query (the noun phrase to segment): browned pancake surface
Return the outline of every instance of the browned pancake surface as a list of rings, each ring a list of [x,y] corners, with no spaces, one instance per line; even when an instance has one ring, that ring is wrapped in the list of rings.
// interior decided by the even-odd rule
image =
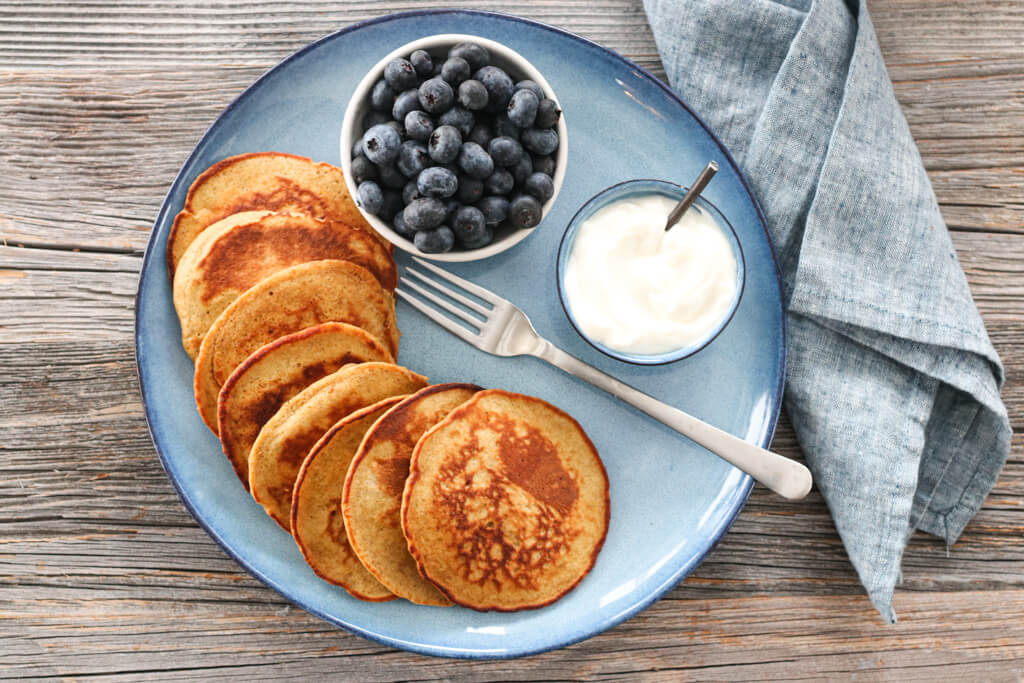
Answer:
[[[421,576],[411,555],[401,526],[400,511],[411,456],[420,437],[455,408],[471,398],[481,388],[468,384],[442,384],[425,388],[398,404],[378,421],[367,433],[345,481],[343,503],[347,531],[351,545],[368,570],[394,594],[419,604],[448,606],[452,603]]]
[[[427,385],[426,378],[404,368],[388,363],[373,362],[349,365],[314,383],[286,402],[262,428],[249,454],[249,475],[250,493],[284,529],[289,530],[293,486],[300,467],[315,443],[337,422],[355,411],[389,397],[413,393]]]
[[[356,598],[371,601],[391,600],[395,597],[362,564],[349,545],[342,510],[341,494],[346,474],[365,433],[378,418],[405,397],[398,396],[384,400],[354,412],[334,425],[311,449],[298,474],[292,496],[291,519],[292,533],[306,561],[321,578],[343,587]]]
[[[292,212],[306,214],[318,219],[333,218],[375,236],[390,249],[390,245],[376,234],[362,216],[348,192],[341,169],[326,163],[316,163],[305,157],[275,152],[264,152],[233,156],[214,164],[195,180],[188,191],[183,209],[175,218],[168,241],[167,252],[169,274],[173,277],[179,262],[192,241],[210,225],[234,213],[257,210]]]
[[[345,323],[327,322],[300,331],[273,341],[254,352],[235,370],[222,387],[218,399],[218,432],[224,452],[231,461],[244,485],[248,488],[248,454],[262,427],[286,401],[314,382],[348,364],[373,361],[393,362],[393,357],[382,343],[364,330]]]
[[[204,420],[212,430],[217,430],[217,398],[223,384],[234,370],[252,353],[273,340],[317,324],[330,321],[346,322],[363,329],[383,342],[393,356],[397,355],[399,333],[395,321],[394,299],[366,269],[346,261],[324,260],[296,265],[265,278],[241,295],[219,316],[204,338],[196,364],[194,387],[197,405]]]
[[[479,392],[424,435],[416,445],[403,498],[402,521],[409,548],[422,573],[454,602],[478,610],[514,611],[545,606],[570,591],[589,572],[604,541],[609,517],[608,481],[604,468],[589,438],[571,416],[539,399],[497,390]]]
[[[221,312],[244,292],[261,280],[290,266],[306,262],[330,259],[349,261],[366,269],[390,292],[397,283],[397,272],[393,258],[375,237],[333,219],[322,221],[305,215],[264,212],[246,212],[232,215],[210,226],[194,240],[182,259],[175,274],[173,286],[174,303],[181,322],[183,346],[193,359],[197,354],[203,337]]]

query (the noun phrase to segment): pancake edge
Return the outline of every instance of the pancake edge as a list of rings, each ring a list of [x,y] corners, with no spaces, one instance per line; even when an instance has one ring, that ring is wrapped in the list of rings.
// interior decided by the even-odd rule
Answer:
[[[293,487],[292,502],[290,513],[290,522],[292,530],[292,536],[299,548],[307,565],[323,580],[333,585],[337,585],[343,588],[355,598],[368,602],[386,602],[398,599],[393,593],[389,596],[379,598],[369,597],[359,594],[347,586],[323,575],[318,568],[309,561],[307,550],[299,536],[295,532],[298,516],[299,500],[297,494],[315,457],[322,451],[337,432],[351,422],[358,420],[391,403],[388,409],[381,417],[411,395],[400,395],[383,399],[376,403],[353,412],[340,420],[326,432],[311,449],[301,466]],[[353,554],[359,559],[358,555],[353,550]],[[348,537],[346,523],[346,538]]]
[[[246,452],[246,466],[243,474],[239,464],[229,452],[223,439],[222,423],[226,422],[227,406],[227,396],[238,382],[244,372],[281,346],[303,340],[328,331],[323,328],[338,326],[346,326],[347,331],[360,333],[369,340],[369,345],[384,353],[389,360],[379,361],[395,363],[394,356],[383,342],[374,335],[352,324],[339,321],[327,321],[303,329],[272,341],[256,350],[231,373],[218,393],[217,406],[217,434],[221,441],[222,450],[231,463],[247,491],[249,490],[247,459],[249,454]]]
[[[586,432],[575,418],[556,406],[537,397],[499,389],[488,389],[478,393],[466,402],[459,406],[441,421],[422,435],[415,448],[410,463],[410,473],[403,493],[401,509],[401,518],[402,528],[412,555],[422,576],[436,586],[438,590],[455,604],[480,612],[516,612],[541,608],[556,602],[577,587],[593,568],[606,539],[610,520],[610,483],[607,472],[595,446]],[[458,412],[468,410],[475,402],[492,395],[501,395],[539,403],[556,411],[578,428],[585,441],[593,451],[604,479],[605,518],[602,535],[596,544],[585,571],[581,572],[579,578],[557,595],[545,601],[511,608],[493,605],[476,605],[458,600],[447,590],[433,579],[426,570],[422,554],[417,549],[409,534],[407,512],[413,486],[420,478],[418,458],[424,442],[431,435],[459,417]]]
[[[356,555],[362,560],[362,555],[358,549],[358,544],[349,531],[352,527],[349,523],[349,508],[348,503],[350,499],[354,473],[358,465],[366,459],[365,443],[377,424],[393,412],[402,408],[407,404],[427,396],[444,391],[454,389],[463,389],[479,393],[484,389],[472,383],[464,383],[454,382],[432,385],[424,388],[408,396],[385,412],[375,424],[368,429],[351,463],[343,485],[342,498],[342,510],[345,521],[346,534],[349,539],[349,543]],[[379,571],[364,562],[362,563],[373,576],[389,590],[394,590],[383,581]],[[455,604],[442,591],[442,596],[448,599],[448,604],[429,604],[429,606],[447,607]],[[424,580],[436,587],[435,583],[424,576],[417,561],[417,569]],[[398,596],[416,604],[424,604],[414,602],[403,596]],[[400,501],[400,510],[404,502]],[[405,535],[403,524],[403,537]],[[425,434],[431,430],[433,425]]]

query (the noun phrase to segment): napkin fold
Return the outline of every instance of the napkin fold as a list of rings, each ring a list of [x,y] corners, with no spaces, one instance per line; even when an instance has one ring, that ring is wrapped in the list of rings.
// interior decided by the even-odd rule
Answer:
[[[1000,393],[1004,372],[971,296],[918,152],[892,89],[866,6],[859,0],[645,0],[644,4],[670,83],[722,138],[743,169],[765,213],[783,274],[789,348],[784,404],[850,558],[872,602],[888,621],[896,622],[892,602],[905,543],[916,528],[954,543],[994,484],[1009,451],[1011,431]]]

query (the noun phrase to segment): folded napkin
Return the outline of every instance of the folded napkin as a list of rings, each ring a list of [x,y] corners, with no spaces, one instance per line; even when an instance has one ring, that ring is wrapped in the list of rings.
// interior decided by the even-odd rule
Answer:
[[[722,138],[743,169],[765,213],[783,273],[789,347],[784,404],[850,558],[874,605],[888,621],[895,622],[892,600],[905,542],[916,528],[954,543],[993,485],[1009,451],[1011,430],[999,393],[1003,372],[970,293],[918,152],[892,90],[866,6],[859,0],[645,0],[645,6],[670,83]]]

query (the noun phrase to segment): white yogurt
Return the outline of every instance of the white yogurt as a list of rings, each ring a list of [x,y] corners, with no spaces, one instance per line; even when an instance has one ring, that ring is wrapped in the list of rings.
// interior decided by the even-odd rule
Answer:
[[[666,218],[678,200],[654,193],[621,199],[599,209],[580,226],[568,261],[564,279],[565,292],[576,323],[584,334],[614,350],[641,355],[660,354],[692,345],[705,337],[729,312],[737,287],[737,262],[730,244],[715,218],[694,204],[671,230],[664,231]]]

